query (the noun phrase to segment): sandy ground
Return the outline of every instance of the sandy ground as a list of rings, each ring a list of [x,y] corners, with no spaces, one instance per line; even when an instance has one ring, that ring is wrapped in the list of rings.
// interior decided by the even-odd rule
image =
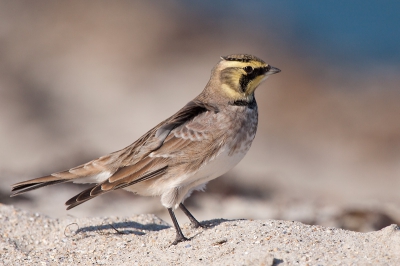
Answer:
[[[394,224],[379,231],[367,233],[358,233],[335,228],[305,225],[299,222],[272,220],[230,220],[218,219],[202,222],[209,225],[207,229],[191,229],[188,223],[182,226],[184,233],[191,239],[175,246],[170,245],[175,235],[174,228],[154,215],[146,214],[123,218],[117,217],[52,219],[46,216],[17,209],[11,206],[0,205],[0,219],[2,226],[0,230],[0,264],[5,265],[120,265],[292,265],[393,265],[400,263],[400,227]]]

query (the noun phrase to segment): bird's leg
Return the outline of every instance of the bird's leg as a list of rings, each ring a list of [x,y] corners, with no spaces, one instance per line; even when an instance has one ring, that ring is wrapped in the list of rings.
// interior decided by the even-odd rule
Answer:
[[[173,208],[167,208],[174,225],[176,232],[176,237],[172,245],[175,245],[181,242],[189,240],[183,234],[178,223],[175,215],[172,209]]]
[[[196,228],[203,227],[195,218],[189,211],[181,202],[179,206],[184,213],[189,219],[191,223],[192,228]]]

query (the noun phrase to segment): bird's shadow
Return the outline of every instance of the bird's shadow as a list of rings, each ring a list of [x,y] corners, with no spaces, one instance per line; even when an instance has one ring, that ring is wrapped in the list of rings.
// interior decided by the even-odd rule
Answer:
[[[149,224],[142,224],[137,222],[131,221],[127,221],[125,222],[117,222],[105,224],[90,226],[79,228],[75,231],[75,234],[89,232],[109,233],[110,230],[114,232],[114,234],[124,234],[145,235],[147,231],[158,231],[166,229],[172,227],[168,225],[156,224],[155,223]],[[200,222],[204,229],[208,229],[213,228],[225,222],[239,221],[244,219],[236,219],[232,220],[222,219],[214,219],[212,220],[204,221]]]
[[[97,225],[93,226],[88,226],[80,228],[75,231],[76,234],[80,233],[89,232],[97,232],[108,233],[105,231],[112,230],[116,234],[127,234],[144,235],[146,231],[159,231],[171,227],[167,225],[153,224],[155,223],[149,224],[142,224],[137,222],[129,221],[126,222],[116,222],[108,224]]]
[[[246,219],[225,219],[221,218],[219,219],[214,219],[206,221],[203,221],[199,223],[203,226],[207,229],[209,228],[213,228],[223,223],[228,222],[232,222],[244,220]]]

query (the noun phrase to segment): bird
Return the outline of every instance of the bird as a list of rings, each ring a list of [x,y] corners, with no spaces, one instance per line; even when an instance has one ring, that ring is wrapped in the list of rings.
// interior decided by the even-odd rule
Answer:
[[[257,57],[249,54],[233,54],[221,57],[217,64],[213,67],[209,81],[201,93],[173,115],[157,125],[129,146],[68,170],[54,173],[50,175],[13,184],[11,197],[43,187],[67,182],[80,183],[90,183],[95,184],[65,202],[68,210],[96,197],[115,190],[122,189],[144,196],[159,196],[162,204],[168,211],[174,226],[176,235],[172,245],[189,240],[182,233],[174,212],[179,207],[187,217],[194,228],[203,227],[182,203],[194,191],[203,191],[208,182],[224,174],[236,165],[245,155],[249,149],[256,134],[258,122],[258,110],[255,94],[256,88],[271,75],[282,71],[266,63]]]

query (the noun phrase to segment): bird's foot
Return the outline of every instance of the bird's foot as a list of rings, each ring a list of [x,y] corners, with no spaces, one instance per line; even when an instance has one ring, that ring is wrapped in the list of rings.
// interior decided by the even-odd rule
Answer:
[[[177,235],[175,239],[171,245],[172,247],[172,245],[176,245],[181,242],[187,241],[190,240],[182,235]]]

